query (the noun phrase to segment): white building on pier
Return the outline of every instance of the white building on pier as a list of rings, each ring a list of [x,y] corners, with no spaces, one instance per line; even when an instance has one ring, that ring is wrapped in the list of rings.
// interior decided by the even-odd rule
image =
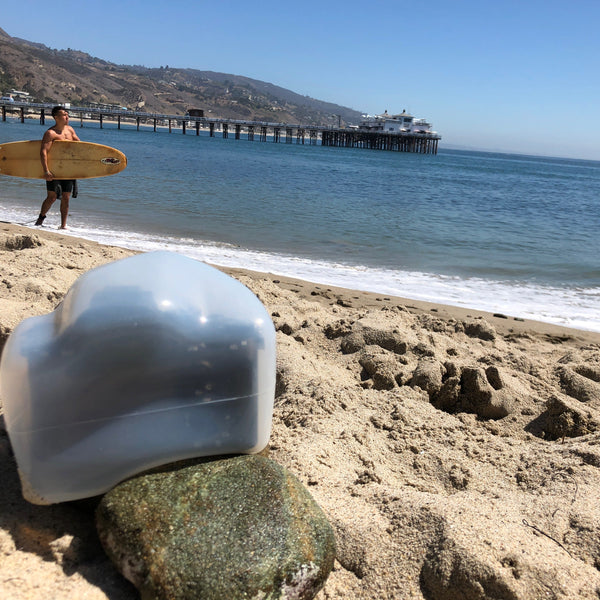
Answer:
[[[409,114],[404,110],[401,114],[389,115],[387,110],[382,114],[374,116],[364,115],[364,120],[360,122],[359,129],[365,129],[370,131],[374,131],[390,133],[422,133],[435,134],[436,132],[432,131],[432,125],[424,119],[415,117]]]

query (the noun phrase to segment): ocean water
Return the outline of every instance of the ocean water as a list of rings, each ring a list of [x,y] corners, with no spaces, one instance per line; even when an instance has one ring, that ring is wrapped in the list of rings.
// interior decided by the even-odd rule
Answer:
[[[79,181],[79,197],[71,202],[70,235],[140,250],[169,249],[217,265],[239,267],[305,279],[314,282],[467,307],[600,332],[600,162],[491,153],[445,150],[442,142],[437,156],[314,146],[293,144],[240,140],[202,133],[145,129],[85,123],[83,128],[75,118],[72,122],[82,140],[112,145],[128,155],[128,169],[113,177]],[[0,176],[0,220],[33,226],[45,193],[43,181]],[[40,138],[47,126],[10,119],[0,123],[0,142]],[[58,203],[47,216],[46,229],[59,227]]]

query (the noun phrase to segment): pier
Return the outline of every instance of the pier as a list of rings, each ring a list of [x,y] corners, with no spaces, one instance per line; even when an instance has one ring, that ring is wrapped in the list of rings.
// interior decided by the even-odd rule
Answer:
[[[437,134],[417,133],[401,133],[397,134],[381,132],[373,132],[361,130],[336,129],[338,130],[326,130],[322,132],[322,146],[331,146],[381,150],[405,152],[412,152],[430,154],[437,154],[438,143],[441,138]]]
[[[119,130],[125,123],[135,125],[138,131],[143,127],[152,127],[155,132],[162,128],[171,133],[175,130],[180,130],[185,135],[190,130],[199,136],[201,130],[207,130],[210,136],[215,137],[219,131],[223,138],[229,138],[230,134],[237,140],[242,139],[242,132],[246,135],[246,140],[266,142],[270,139],[275,143],[291,143],[362,149],[431,154],[437,154],[438,143],[441,138],[437,133],[397,133],[369,131],[353,127],[346,128],[227,119],[199,116],[160,114],[126,110],[119,110],[90,107],[66,107],[70,114],[72,126],[78,118],[82,128],[86,121],[98,121],[100,129],[104,127],[105,122],[115,123]],[[6,121],[8,115],[16,115],[23,124],[26,119],[38,118],[41,125],[45,124],[54,104],[42,104],[26,102],[1,102],[0,106],[2,121]]]

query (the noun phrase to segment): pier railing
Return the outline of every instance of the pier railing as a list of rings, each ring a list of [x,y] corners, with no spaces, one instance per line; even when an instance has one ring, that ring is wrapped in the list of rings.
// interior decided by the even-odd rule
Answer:
[[[105,122],[116,123],[118,129],[125,123],[135,124],[139,131],[141,126],[152,126],[155,132],[160,128],[168,128],[169,134],[175,129],[180,129],[184,135],[191,129],[199,136],[200,130],[207,130],[212,138],[219,130],[224,138],[231,136],[240,140],[243,132],[249,141],[259,140],[265,142],[270,138],[274,142],[305,144],[341,147],[432,154],[437,154],[438,143],[441,138],[437,133],[424,133],[408,132],[394,133],[347,128],[242,120],[142,112],[138,111],[109,109],[94,107],[70,107],[68,109],[72,119],[79,119],[82,128],[85,121],[98,121],[101,129]],[[54,104],[0,101],[2,121],[6,121],[8,114],[17,114],[23,124],[26,119],[39,118],[40,123],[44,124]]]

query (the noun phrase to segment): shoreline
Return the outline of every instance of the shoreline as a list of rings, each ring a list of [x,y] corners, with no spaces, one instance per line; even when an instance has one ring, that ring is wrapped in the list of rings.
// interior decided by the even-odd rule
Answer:
[[[370,308],[380,308],[385,305],[396,307],[402,306],[415,315],[431,314],[447,320],[484,319],[491,323],[498,332],[504,335],[530,333],[537,334],[551,338],[575,339],[592,343],[600,343],[600,332],[574,328],[556,324],[470,308],[434,302],[430,302],[375,292],[358,290],[318,283],[296,278],[236,268],[215,266],[220,270],[235,276],[246,275],[252,277],[267,277],[277,281],[279,286],[285,289],[304,288],[303,297],[309,297],[315,301],[331,305],[331,298],[323,295],[329,293],[338,301]]]
[[[571,335],[569,331],[600,335],[600,322],[582,319],[582,327],[556,322],[562,320],[568,321],[570,317],[566,317],[558,312],[558,306],[552,306],[553,311],[546,321],[529,316],[516,314],[504,309],[495,310],[483,308],[477,308],[466,301],[453,304],[454,299],[445,302],[441,300],[419,300],[420,288],[415,288],[415,296],[355,288],[350,285],[322,282],[317,276],[336,278],[337,271],[314,273],[316,279],[311,279],[308,272],[306,276],[282,274],[258,268],[245,268],[219,263],[219,256],[214,255],[215,261],[210,260],[211,249],[186,245],[164,248],[168,251],[178,252],[227,272],[244,271],[258,275],[264,274],[283,281],[292,280],[316,287],[333,289],[361,295],[365,300],[372,296],[389,299],[397,304],[410,305],[425,311],[441,311],[440,314],[462,318],[469,315],[489,318],[504,331],[507,327],[517,332],[521,332],[531,327],[552,331],[556,335]],[[111,247],[122,248],[132,252],[146,252],[151,250],[143,248],[145,241],[140,239],[129,247],[118,244],[120,240],[110,239],[96,242],[93,229],[88,237],[80,237],[72,228],[65,236],[74,240],[79,239]],[[0,218],[0,223],[25,228],[37,234],[59,234],[57,230],[47,227],[38,228],[33,226],[35,215],[30,223],[21,225],[13,221],[5,221]],[[224,262],[243,261],[245,257],[243,253],[238,253],[234,259],[227,257]],[[294,264],[284,257],[283,271],[289,270],[288,261],[293,268]],[[468,293],[471,299],[476,298],[476,289],[469,289]],[[158,238],[148,238],[153,244],[158,240],[162,246],[163,240]],[[397,287],[399,279],[392,279],[392,285]],[[482,304],[490,304],[489,299],[484,296]],[[249,260],[254,260],[252,251],[248,251]],[[38,214],[33,206],[30,216]],[[347,279],[350,273],[342,273],[341,277]],[[58,212],[55,208],[53,215],[57,219]],[[168,238],[169,243],[176,240]],[[525,312],[529,305],[524,305]],[[517,294],[517,288],[512,292]]]
[[[502,600],[537,600],[551,588],[555,600],[598,599],[600,542],[600,333],[498,316],[484,312],[323,285],[267,273],[220,268],[246,285],[263,302],[274,323],[277,342],[277,383],[268,456],[295,474],[323,509],[335,531],[338,550],[335,566],[317,600],[381,600],[426,600],[430,598],[493,597]],[[0,501],[0,585],[11,600],[73,597],[94,600],[136,600],[140,595],[110,562],[99,544],[93,518],[98,498],[49,506],[33,506],[23,499],[8,435],[0,426],[0,477],[4,483]],[[75,280],[87,270],[138,252],[58,233],[0,222],[0,348],[20,320],[54,310]]]
[[[246,276],[253,278],[268,278],[276,281],[284,289],[293,289],[299,292],[301,297],[314,300],[323,304],[331,304],[329,296],[335,296],[336,300],[362,305],[370,308],[379,307],[385,304],[392,306],[403,306],[415,314],[431,313],[445,319],[463,319],[467,318],[486,319],[502,334],[517,334],[533,332],[550,337],[572,338],[594,342],[600,342],[600,332],[576,328],[530,319],[526,319],[496,312],[491,312],[473,308],[420,300],[399,296],[320,283],[295,277],[236,267],[221,266],[206,262],[212,266],[226,273],[237,277]],[[33,234],[43,238],[57,236],[71,242],[116,248],[131,254],[142,252],[115,245],[107,245],[91,240],[42,228],[31,227],[0,221],[0,227],[6,231],[19,235]]]

